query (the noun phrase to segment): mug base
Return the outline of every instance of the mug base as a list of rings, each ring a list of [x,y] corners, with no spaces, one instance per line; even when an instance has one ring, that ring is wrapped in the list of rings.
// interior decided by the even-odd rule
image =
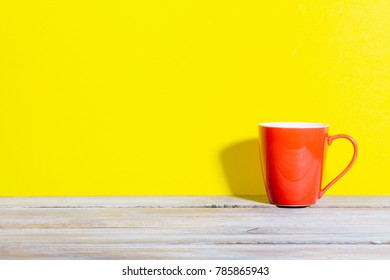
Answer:
[[[279,208],[305,208],[310,206],[312,205],[283,205],[277,204],[275,205]]]

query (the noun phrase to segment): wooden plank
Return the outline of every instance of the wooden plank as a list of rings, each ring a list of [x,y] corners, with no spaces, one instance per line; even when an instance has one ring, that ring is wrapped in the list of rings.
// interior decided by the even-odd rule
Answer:
[[[200,246],[191,246],[183,245],[159,247],[135,247],[125,244],[121,246],[115,245],[98,245],[80,244],[82,245],[66,244],[53,246],[40,244],[28,246],[27,245],[15,245],[0,246],[0,259],[90,259],[94,260],[101,259],[108,260],[112,259],[119,260],[123,259],[130,260],[139,260],[148,259],[152,260],[165,259],[181,259],[200,260],[205,259],[210,260],[215,259],[219,260],[230,259],[235,260],[239,259],[290,260],[313,260],[317,259],[324,260],[341,260],[345,259],[350,260],[382,260],[390,260],[390,246],[386,245],[377,246],[367,245],[340,245],[336,246],[328,245],[292,245],[288,244],[284,245],[240,245]]]
[[[288,231],[272,233],[272,229],[262,229],[261,233],[255,233],[227,228],[220,230],[216,228],[210,230],[206,229],[195,228],[180,228],[174,229],[164,228],[112,228],[80,229],[12,229],[0,230],[0,245],[18,244],[19,245],[32,245],[37,244],[46,245],[67,244],[85,244],[94,245],[104,244],[121,246],[125,244],[135,247],[162,247],[170,245],[212,246],[229,245],[280,245],[284,244],[309,245],[390,245],[390,238],[388,233],[379,231],[371,233],[341,232],[337,234],[332,234],[320,231],[291,233]]]
[[[87,196],[83,197],[0,197],[0,208],[233,208],[272,207],[265,196],[245,196],[241,197],[231,196],[99,196]]]
[[[286,209],[276,207],[253,197],[179,197],[16,197],[0,198],[0,259],[390,259],[390,197],[325,197],[317,205],[307,208]]]
[[[120,240],[125,240],[129,237],[137,243],[146,243],[152,241],[158,243],[165,244],[169,241],[181,240],[185,239],[187,243],[195,242],[219,244],[223,243],[278,244],[288,243],[303,244],[385,244],[390,243],[390,211],[386,209],[372,209],[368,212],[364,209],[326,209],[327,214],[321,209],[274,209],[195,209],[151,209],[60,209],[4,209],[0,215],[0,235],[8,242],[17,243],[22,242],[19,237],[27,234],[33,236],[33,231],[21,231],[27,229],[58,229],[58,236],[64,235],[62,240],[68,241],[71,235],[69,230],[73,229],[84,230],[84,237],[90,234],[92,241],[96,237],[97,229],[122,229],[114,235],[111,231],[103,232],[99,237],[109,238],[113,235]],[[46,231],[52,234],[57,231]]]
[[[325,196],[319,200],[317,204],[316,204],[311,207],[320,208],[390,208],[390,196]]]
[[[23,209],[1,209],[0,214],[0,228],[76,228],[112,227],[200,227],[245,226],[249,229],[265,226],[274,227],[302,227],[331,229],[335,227],[342,228],[347,228],[351,226],[366,228],[371,231],[376,228],[390,230],[390,209],[375,208],[371,209],[324,209],[316,208],[288,209],[278,208],[272,209],[242,208],[225,208],[173,209],[165,208],[159,209],[147,208],[143,209],[133,208],[120,209],[116,208],[85,208],[75,209],[71,208]]]
[[[268,203],[266,196],[103,196],[67,197],[0,197],[0,208],[275,208],[275,206]],[[390,196],[325,196],[312,206],[312,208],[390,208]]]

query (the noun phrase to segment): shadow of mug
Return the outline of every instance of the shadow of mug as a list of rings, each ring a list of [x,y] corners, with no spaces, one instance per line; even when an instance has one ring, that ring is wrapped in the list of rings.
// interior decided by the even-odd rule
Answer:
[[[264,182],[262,176],[262,172],[259,155],[259,146],[257,137],[232,144],[223,150],[220,155],[221,161],[227,182],[230,188],[232,195],[237,196],[255,196],[262,195],[261,202],[269,202],[266,199],[266,192]]]

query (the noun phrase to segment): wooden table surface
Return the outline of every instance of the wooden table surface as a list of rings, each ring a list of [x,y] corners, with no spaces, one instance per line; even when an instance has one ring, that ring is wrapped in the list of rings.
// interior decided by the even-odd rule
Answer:
[[[130,197],[0,197],[0,259],[178,259],[303,259],[307,260],[314,259],[390,259],[390,197],[376,196],[325,196],[316,205],[306,208],[278,208],[268,203],[265,197],[257,196],[238,197],[230,196],[158,196],[148,197],[132,196]]]

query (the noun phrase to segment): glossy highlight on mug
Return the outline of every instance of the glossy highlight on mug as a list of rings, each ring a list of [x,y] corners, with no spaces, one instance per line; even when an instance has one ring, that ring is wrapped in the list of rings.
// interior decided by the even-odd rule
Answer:
[[[265,123],[259,124],[259,140],[261,161],[267,194],[271,203],[283,207],[302,207],[312,205],[338,180],[350,169],[356,159],[357,153],[357,145],[355,141],[352,137],[343,134],[332,136],[328,136],[328,129],[329,125],[318,123],[296,122],[277,122],[273,123]],[[335,139],[344,138],[350,141],[354,148],[354,154],[349,164],[337,177],[324,187],[321,186],[322,178],[327,148]]]

